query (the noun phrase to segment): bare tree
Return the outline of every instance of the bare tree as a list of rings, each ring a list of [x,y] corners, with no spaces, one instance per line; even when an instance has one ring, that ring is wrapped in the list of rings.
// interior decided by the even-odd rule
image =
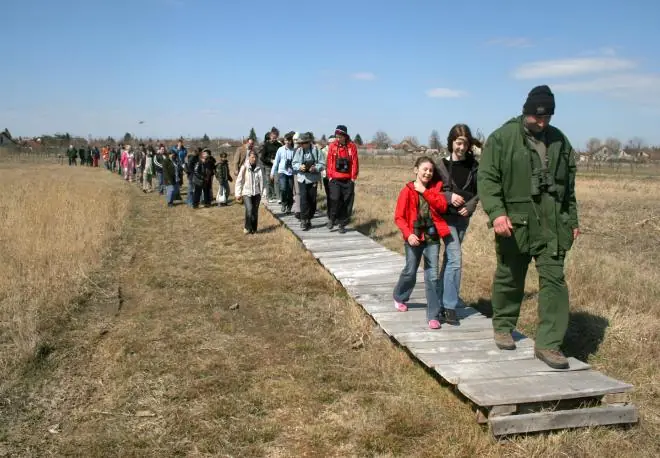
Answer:
[[[632,150],[638,153],[641,149],[645,147],[645,143],[643,139],[639,137],[632,137],[628,142],[626,146],[627,148]]]
[[[434,131],[433,129],[429,138],[429,148],[432,149],[439,150],[442,148],[442,144],[440,140],[438,131],[434,129]]]
[[[415,148],[419,146],[419,142],[416,136],[407,136],[403,138],[402,143],[406,142],[407,143]]]
[[[587,150],[588,152],[593,153],[595,152],[602,147],[602,143],[600,139],[593,137],[587,141],[587,146],[586,144]]]
[[[392,141],[388,135],[383,131],[377,131],[373,138],[373,142],[376,146],[378,148],[384,149],[389,147],[392,143]]]
[[[615,138],[611,137],[610,137],[605,140],[605,145],[608,149],[610,153],[618,154],[618,153],[621,149],[622,143],[621,145],[621,141]]]
[[[482,145],[485,144],[486,138],[481,129],[477,128],[476,131],[475,135],[474,133],[474,138],[480,142],[481,142]]]

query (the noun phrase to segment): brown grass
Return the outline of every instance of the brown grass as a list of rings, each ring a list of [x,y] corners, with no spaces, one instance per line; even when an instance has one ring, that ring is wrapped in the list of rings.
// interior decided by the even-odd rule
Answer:
[[[74,170],[76,184],[92,177],[107,197],[108,189],[128,188],[133,203],[117,249],[91,277],[95,292],[72,320],[62,324],[51,343],[53,350],[38,366],[0,384],[0,455],[28,456],[59,455],[90,456],[504,456],[658,456],[658,304],[652,268],[659,260],[631,253],[650,249],[649,231],[632,224],[649,216],[641,208],[658,204],[642,191],[657,191],[657,182],[645,182],[625,195],[621,183],[600,181],[598,190],[589,192],[591,182],[580,183],[584,228],[589,229],[570,258],[568,267],[577,319],[573,320],[571,348],[589,347],[590,361],[598,368],[636,384],[635,399],[643,416],[641,425],[632,429],[594,428],[494,441],[475,421],[470,406],[441,384],[388,339],[291,235],[262,210],[261,233],[250,238],[241,234],[242,206],[193,210],[182,206],[168,210],[157,196],[146,196],[103,171]],[[391,219],[395,197],[408,172],[407,167],[365,169],[358,191],[356,223],[394,249],[402,248]],[[465,300],[474,301],[487,296],[493,267],[492,244],[482,215],[476,215],[466,243]],[[627,209],[627,241],[596,234],[595,230],[616,235],[624,218],[620,213],[627,199],[635,209]],[[525,306],[524,327],[533,334],[533,300]],[[55,167],[31,175],[39,179],[62,169]],[[616,196],[616,206],[608,206],[605,196]]]
[[[125,190],[119,186],[100,186],[93,174],[81,174],[76,170],[65,168],[54,170],[48,167],[0,165],[0,173],[4,177],[0,182],[0,249],[0,322],[0,368],[6,369],[11,361],[21,360],[47,350],[46,339],[53,321],[67,315],[75,297],[82,293],[81,286],[86,283],[86,274],[98,267],[107,242],[118,235],[128,206]]]

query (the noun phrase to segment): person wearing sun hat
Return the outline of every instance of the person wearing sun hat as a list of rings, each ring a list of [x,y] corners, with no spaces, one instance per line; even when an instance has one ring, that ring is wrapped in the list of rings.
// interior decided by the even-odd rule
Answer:
[[[298,196],[300,200],[300,214],[301,228],[306,231],[311,229],[311,221],[316,211],[316,202],[318,182],[322,179],[320,174],[325,166],[325,162],[323,157],[318,149],[314,144],[314,138],[312,132],[306,132],[300,135],[299,142],[300,146],[295,151],[292,162],[293,169],[297,171],[296,179],[298,187]]]
[[[298,194],[297,170],[294,167],[293,172],[294,181],[293,188],[293,204],[290,211],[293,213],[295,218],[299,220],[300,218],[300,198]],[[300,145],[300,133],[296,131],[293,135],[293,144],[294,152]]]
[[[359,164],[357,146],[351,140],[345,125],[338,125],[335,130],[336,141],[329,145],[327,156],[327,170],[329,197],[328,220],[327,226],[330,231],[337,222],[339,226],[339,233],[345,233],[352,211],[352,204],[354,200],[355,182],[359,173]]]
[[[575,189],[576,168],[574,151],[567,137],[559,129],[549,124],[556,108],[554,95],[548,86],[542,85],[531,89],[523,106],[522,115],[508,121],[489,136],[483,149],[477,181],[478,195],[495,233],[497,265],[492,288],[493,323],[495,344],[504,351],[517,348],[511,334],[517,325],[529,263],[534,259],[539,276],[538,310],[539,322],[535,345],[535,356],[554,369],[565,369],[569,367],[568,361],[560,350],[568,326],[569,316],[569,297],[564,272],[565,257],[579,234],[578,216]]]

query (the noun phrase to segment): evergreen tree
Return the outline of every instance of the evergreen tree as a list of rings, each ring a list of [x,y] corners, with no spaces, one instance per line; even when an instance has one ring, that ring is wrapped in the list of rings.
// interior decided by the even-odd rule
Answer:
[[[442,144],[440,140],[438,131],[434,129],[434,131],[433,129],[429,138],[429,148],[432,149],[439,150],[442,148]]]
[[[206,143],[207,143],[211,140],[210,139],[207,134],[204,134],[203,138],[202,136],[202,141]]]
[[[131,134],[127,132],[124,136],[123,139],[123,143],[126,144],[131,142],[132,140],[132,136]]]
[[[254,128],[251,128],[248,138],[249,139],[251,139],[256,143],[258,139]]]
[[[354,142],[354,143],[359,146],[361,146],[363,145],[363,141],[359,133],[355,135]]]

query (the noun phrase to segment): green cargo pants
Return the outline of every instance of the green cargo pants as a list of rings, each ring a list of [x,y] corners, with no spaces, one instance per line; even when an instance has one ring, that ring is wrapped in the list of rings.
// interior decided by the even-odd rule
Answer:
[[[534,258],[539,276],[539,284],[538,307],[539,323],[536,339],[536,347],[540,349],[550,349],[559,350],[567,330],[569,318],[569,296],[564,274],[564,253],[557,256],[552,256],[544,252],[540,255],[534,256],[522,253],[503,253],[498,250],[497,257],[497,266],[492,289],[493,325],[495,331],[509,333],[515,329],[519,317],[521,304],[524,294],[525,280],[530,261]]]

